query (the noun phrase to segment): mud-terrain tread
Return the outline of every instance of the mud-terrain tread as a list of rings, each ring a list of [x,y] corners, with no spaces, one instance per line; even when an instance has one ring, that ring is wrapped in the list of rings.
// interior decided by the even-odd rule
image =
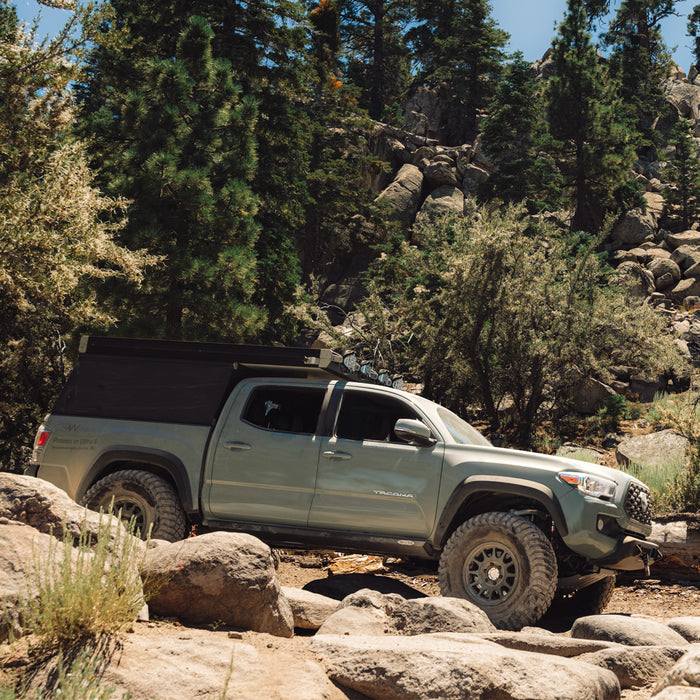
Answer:
[[[107,497],[111,495],[115,488],[126,482],[136,482],[148,493],[154,505],[155,517],[150,533],[151,539],[160,539],[172,542],[182,540],[185,533],[186,517],[178,496],[174,488],[168,481],[157,475],[146,471],[135,469],[116,471],[97,481],[85,494],[82,499],[82,504],[96,511],[101,507],[106,508],[105,502]],[[148,533],[144,532],[141,536],[146,537]]]
[[[551,544],[542,531],[532,522],[514,514],[503,512],[487,512],[469,519],[454,532],[444,547],[440,560],[438,578],[442,596],[463,598],[472,601],[462,583],[461,572],[466,554],[471,548],[472,541],[478,534],[483,537],[489,530],[496,531],[488,537],[502,537],[519,550],[521,571],[527,580],[519,582],[521,590],[501,606],[483,608],[495,626],[503,629],[518,630],[527,625],[535,624],[547,611],[555,595],[558,576],[556,557]],[[461,573],[456,577],[454,567]]]

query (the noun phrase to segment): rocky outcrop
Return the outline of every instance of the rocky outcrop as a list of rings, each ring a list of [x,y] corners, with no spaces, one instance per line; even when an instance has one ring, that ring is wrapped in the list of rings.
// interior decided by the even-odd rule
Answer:
[[[293,613],[294,627],[302,629],[313,630],[319,629],[324,623],[337,609],[339,605],[338,601],[305,590],[282,586],[282,592],[289,602]]]
[[[121,523],[114,517],[89,511],[75,503],[64,491],[49,483],[32,477],[0,472],[0,604],[0,643],[10,635],[21,636],[22,630],[20,615],[22,606],[20,601],[36,597],[37,564],[47,562],[52,558],[55,563],[62,561],[64,548],[63,539],[65,534],[77,544],[82,530],[95,541],[100,529],[110,533],[112,539],[129,537]],[[141,541],[131,538],[138,559],[146,547]]]
[[[284,637],[293,636],[293,613],[288,601],[282,594],[269,547],[251,535],[225,532],[213,532],[174,543],[160,542],[146,553],[142,569],[142,577],[152,591],[149,604],[152,613],[194,624],[204,624],[216,622]]]
[[[569,659],[512,650],[467,634],[433,635],[406,637],[387,636],[378,638],[335,636],[315,637],[310,646],[325,664],[330,678],[338,684],[370,698],[385,700],[417,700],[428,697],[445,699],[498,697],[503,700],[534,698],[541,700],[618,699],[621,693],[617,678],[611,671]]]
[[[396,594],[383,594],[370,590],[361,590],[345,598],[337,610],[324,623],[318,631],[318,635],[351,634],[366,636],[382,636],[387,634],[404,635],[409,636],[440,632],[490,632],[496,629],[482,610],[466,600],[447,598],[422,598],[407,600]]]
[[[401,167],[395,178],[387,188],[380,193],[376,200],[378,202],[386,202],[392,209],[396,218],[407,227],[412,222],[420,204],[423,181],[423,173],[415,166],[407,163]]]
[[[574,624],[570,634],[575,638],[594,639],[615,642],[629,646],[684,646],[689,643],[679,634],[666,625],[655,621],[619,615],[595,615],[579,618]]]

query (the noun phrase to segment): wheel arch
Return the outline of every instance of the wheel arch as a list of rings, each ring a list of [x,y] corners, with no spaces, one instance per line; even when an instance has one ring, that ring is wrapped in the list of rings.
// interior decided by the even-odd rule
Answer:
[[[548,514],[561,537],[569,533],[563,510],[555,494],[545,485],[522,479],[480,475],[469,477],[460,483],[450,495],[438,521],[432,539],[432,546],[437,550],[441,549],[454,531],[464,522],[473,516],[492,511],[507,510],[516,505],[521,508],[530,507],[544,510]]]
[[[126,469],[137,469],[155,474],[170,481],[176,490],[184,511],[191,522],[197,522],[199,518],[199,512],[194,503],[187,470],[183,462],[175,455],[165,451],[149,448],[135,448],[128,446],[112,446],[103,451],[93,463],[82,479],[77,491],[75,499],[78,503],[90,488],[98,481],[104,477],[115,472]]]

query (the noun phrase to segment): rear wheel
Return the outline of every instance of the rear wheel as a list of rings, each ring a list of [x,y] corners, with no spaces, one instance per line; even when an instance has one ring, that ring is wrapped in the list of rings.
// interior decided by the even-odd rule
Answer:
[[[442,595],[467,599],[482,609],[496,626],[503,629],[518,630],[539,620],[549,608],[555,593],[557,578],[556,558],[550,542],[535,524],[517,515],[501,512],[490,512],[473,517],[457,529],[447,542],[440,559],[439,582]]]
[[[160,476],[140,470],[131,469],[112,473],[96,482],[84,495],[82,503],[92,510],[111,510],[115,515],[121,510],[121,519],[125,522],[133,522],[141,537],[174,541],[183,539],[185,532],[186,517],[174,487]]]

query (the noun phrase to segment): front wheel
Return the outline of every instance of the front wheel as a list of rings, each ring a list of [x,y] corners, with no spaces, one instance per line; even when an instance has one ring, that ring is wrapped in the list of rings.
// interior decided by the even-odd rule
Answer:
[[[452,534],[441,555],[439,567],[439,582],[442,595],[467,599],[482,609],[496,626],[502,629],[517,630],[537,622],[549,608],[555,593],[557,581],[557,562],[551,543],[534,523],[514,514],[502,512],[491,512],[478,515],[465,522]]]
[[[112,473],[97,481],[85,494],[82,499],[82,504],[93,510],[111,511],[115,514],[121,511],[121,519],[126,523],[132,522],[142,538],[162,539],[173,542],[184,538],[186,517],[176,492],[172,485],[160,476],[148,472],[135,469],[130,469]]]

